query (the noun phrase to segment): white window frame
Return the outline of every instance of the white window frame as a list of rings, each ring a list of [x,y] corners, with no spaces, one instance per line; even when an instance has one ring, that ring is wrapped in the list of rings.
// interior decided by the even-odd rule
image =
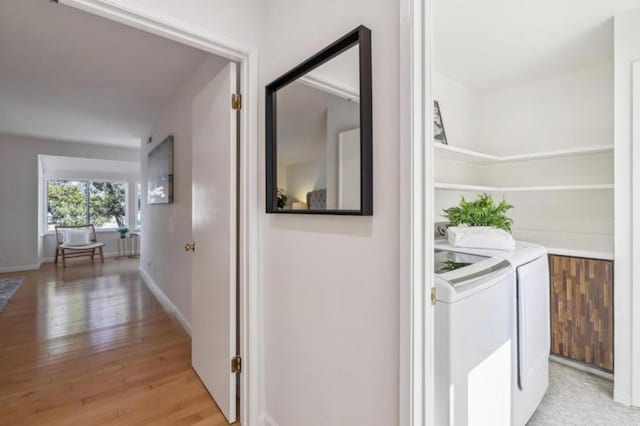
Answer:
[[[140,226],[137,225],[137,216],[139,211],[142,212],[143,189],[142,185],[142,181],[136,179],[133,183],[134,187],[133,190],[134,198],[133,196],[134,204],[131,208],[133,210],[131,211],[132,215],[129,222],[131,226],[130,228],[139,233],[142,229],[142,222]],[[138,186],[140,186],[140,209],[138,209],[138,200],[137,198]]]

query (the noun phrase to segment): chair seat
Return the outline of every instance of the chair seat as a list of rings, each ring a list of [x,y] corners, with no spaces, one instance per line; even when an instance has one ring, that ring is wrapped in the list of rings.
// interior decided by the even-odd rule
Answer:
[[[105,246],[105,243],[90,243],[92,244],[77,246],[73,246],[65,245],[63,244],[59,246],[61,248],[71,250],[88,250],[97,248]]]

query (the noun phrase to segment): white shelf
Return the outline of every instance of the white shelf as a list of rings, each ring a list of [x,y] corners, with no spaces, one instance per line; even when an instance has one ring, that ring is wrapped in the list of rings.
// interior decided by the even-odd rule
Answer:
[[[559,232],[514,230],[513,235],[516,240],[535,243],[544,246],[550,254],[566,256],[608,260],[614,260],[614,240],[613,235],[603,234],[573,233],[567,233]]]
[[[499,187],[472,185],[444,183],[434,183],[434,189],[437,190],[473,192],[532,192],[555,191],[597,190],[614,190],[614,184],[600,184],[578,185],[563,185],[541,186],[506,187]]]
[[[603,145],[572,149],[549,151],[518,155],[502,156],[492,155],[438,143],[434,143],[434,151],[437,158],[442,158],[460,161],[477,164],[495,164],[536,160],[540,160],[553,158],[590,155],[613,152],[613,145]]]
[[[470,185],[460,184],[440,183],[435,182],[433,185],[435,190],[467,191],[472,192],[492,192],[496,189],[488,186]]]

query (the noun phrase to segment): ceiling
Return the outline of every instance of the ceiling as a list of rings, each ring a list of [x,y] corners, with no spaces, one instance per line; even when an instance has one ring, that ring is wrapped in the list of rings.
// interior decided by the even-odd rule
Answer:
[[[435,70],[473,90],[481,93],[540,79],[568,70],[593,65],[613,58],[613,28],[612,17],[617,14],[640,6],[640,0],[487,0],[480,1],[458,0],[434,0],[434,48]]]
[[[77,142],[139,147],[140,141],[148,136],[155,116],[203,61],[207,53],[62,5],[44,0],[1,0],[0,5],[0,118],[0,132]]]

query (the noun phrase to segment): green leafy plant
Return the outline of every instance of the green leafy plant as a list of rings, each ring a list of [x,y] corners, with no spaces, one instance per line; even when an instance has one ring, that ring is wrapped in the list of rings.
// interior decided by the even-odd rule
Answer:
[[[446,272],[452,271],[470,265],[470,263],[455,262],[451,261],[445,261],[442,270]]]
[[[121,227],[116,230],[122,235],[120,236],[124,236],[128,231],[129,233],[129,228],[125,227]]]
[[[507,211],[514,208],[503,199],[500,203],[496,204],[492,197],[486,193],[480,195],[473,201],[468,201],[462,196],[459,206],[449,208],[443,210],[443,215],[448,219],[452,226],[457,226],[465,224],[471,226],[490,226],[495,228],[502,229],[510,233],[513,220],[506,215]]]
[[[288,195],[287,195],[285,190],[281,188],[277,188],[277,208],[281,210],[285,208],[288,200]]]

